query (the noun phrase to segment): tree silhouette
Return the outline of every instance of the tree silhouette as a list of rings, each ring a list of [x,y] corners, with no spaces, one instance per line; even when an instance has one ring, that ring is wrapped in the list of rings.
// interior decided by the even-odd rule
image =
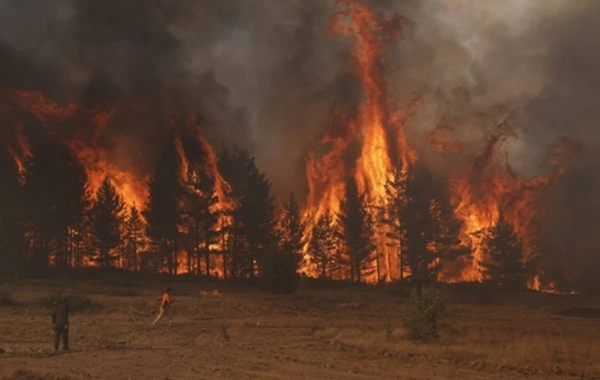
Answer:
[[[219,156],[219,169],[225,179],[231,187],[230,195],[235,202],[235,206],[229,215],[232,221],[228,231],[229,237],[226,246],[228,253],[231,257],[231,266],[230,271],[232,275],[252,278],[256,276],[257,269],[256,264],[260,267],[261,261],[265,256],[274,251],[274,245],[277,241],[275,210],[275,202],[271,194],[271,185],[264,173],[260,172],[256,165],[254,158],[250,156],[246,150],[235,147],[231,149],[221,149]]]
[[[346,185],[345,197],[341,200],[340,211],[337,215],[339,228],[339,236],[344,245],[350,266],[350,276],[351,280],[361,282],[363,270],[366,270],[366,264],[376,248],[373,238],[373,223],[367,209],[367,203],[364,194],[360,194],[355,180],[349,180]]]
[[[500,214],[497,219],[495,225],[485,231],[483,242],[484,245],[485,259],[481,264],[484,269],[484,275],[487,280],[497,285],[513,288],[519,288],[524,286],[525,282],[525,268],[523,254],[523,245],[516,232],[513,226]]]
[[[224,250],[223,255],[224,262],[229,264],[229,271],[232,276],[237,277],[242,276],[249,271],[252,266],[248,262],[245,252],[247,252],[247,244],[244,231],[246,221],[242,212],[243,210],[240,204],[245,195],[247,187],[247,174],[250,170],[251,162],[251,158],[246,151],[235,146],[231,149],[221,147],[218,157],[218,167],[221,174],[230,186],[227,196],[235,201],[235,207],[229,210],[227,216],[230,218],[231,222],[227,227],[222,229],[223,245]]]
[[[24,248],[24,220],[22,210],[23,206],[22,189],[18,167],[14,159],[5,150],[0,150],[0,186],[0,273],[5,274],[18,274],[22,269],[23,257],[22,252]]]
[[[96,198],[93,202],[92,207],[92,217],[93,223],[94,241],[97,254],[92,260],[104,267],[111,266],[113,262],[119,258],[119,254],[111,254],[111,252],[121,244],[122,230],[122,226],[124,219],[125,206],[122,198],[116,191],[109,178],[105,177],[102,183],[96,193]]]
[[[327,213],[322,215],[318,218],[314,227],[313,228],[310,243],[309,253],[312,261],[319,269],[320,275],[323,278],[332,278],[335,261],[334,262],[334,257],[337,245],[337,241],[335,231],[334,221],[331,214]]]
[[[211,245],[218,241],[218,233],[217,228],[219,220],[219,215],[215,208],[219,201],[215,188],[215,178],[208,174],[204,168],[198,168],[188,173],[188,183],[192,189],[188,192],[189,210],[187,214],[191,217],[190,234],[196,261],[196,268],[198,275],[200,272],[201,255],[204,257],[204,267],[206,276],[210,276],[210,266]]]
[[[134,204],[129,210],[128,214],[125,220],[124,231],[124,238],[125,242],[124,247],[124,259],[129,270],[139,270],[139,254],[144,249],[146,241],[145,236],[145,226],[140,213],[136,206]]]
[[[247,178],[247,185],[246,192],[240,203],[240,211],[245,223],[244,233],[248,248],[250,263],[257,263],[260,269],[261,262],[265,255],[273,251],[273,246],[277,241],[277,237],[275,211],[275,201],[271,194],[271,184],[266,177],[264,173],[259,171],[254,162],[253,158]],[[253,267],[248,273],[251,278],[256,275]]]
[[[450,201],[450,196],[446,187],[438,183],[435,183],[431,210],[432,214],[432,240],[428,247],[432,254],[434,262],[429,262],[430,270],[436,280],[438,278],[438,274],[442,268],[443,264],[454,261],[460,257],[466,256],[471,254],[471,249],[463,244],[459,237],[463,227],[463,222],[456,217],[453,206]]]
[[[402,248],[402,242],[404,238],[405,231],[402,219],[406,202],[406,177],[400,167],[393,171],[392,177],[388,181],[385,186],[387,202],[387,207],[383,210],[382,217],[382,222],[388,226],[388,230],[385,237],[390,241],[389,245],[398,249],[399,277],[401,281],[404,277],[405,272],[408,268],[407,264],[409,260],[407,256],[407,250]]]
[[[180,238],[179,226],[181,217],[180,202],[183,196],[183,189],[179,180],[179,176],[181,164],[177,150],[173,142],[173,137],[160,156],[155,171],[148,184],[149,192],[148,208],[143,213],[147,223],[147,236],[152,239],[154,252],[156,256],[166,261],[168,273],[177,274],[177,253],[179,248]]]
[[[386,190],[388,195],[389,205],[386,215],[386,222],[391,227],[388,237],[400,246],[401,256],[401,274],[408,268],[411,280],[419,287],[431,281],[437,281],[441,263],[455,260],[460,256],[469,254],[470,250],[462,244],[459,238],[459,234],[462,228],[462,222],[456,218],[448,193],[443,185],[434,179],[432,173],[420,165],[415,165],[405,174],[397,171],[394,179],[387,184]]]
[[[295,196],[292,192],[283,207],[283,213],[281,221],[281,231],[280,235],[281,239],[281,248],[283,253],[290,256],[290,257],[296,264],[296,268],[298,269],[301,262],[302,262],[305,242],[306,224],[300,213],[300,208]]]
[[[32,263],[34,271],[38,272],[47,270],[49,263],[50,252],[54,254],[54,265],[58,268],[64,269],[73,266],[73,253],[72,234],[78,226],[89,203],[89,193],[86,186],[87,180],[85,169],[74,156],[70,148],[63,144],[44,141],[38,145],[27,165],[27,173],[25,179],[27,212],[31,231],[30,235],[32,251]]]

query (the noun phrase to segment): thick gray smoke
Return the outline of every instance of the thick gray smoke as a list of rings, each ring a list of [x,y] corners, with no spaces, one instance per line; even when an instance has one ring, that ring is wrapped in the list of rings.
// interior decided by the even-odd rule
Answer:
[[[0,84],[41,89],[57,100],[93,101],[98,98],[171,90],[199,108],[211,137],[248,146],[272,179],[278,194],[304,189],[304,159],[306,151],[328,125],[334,106],[351,104],[357,94],[357,80],[351,73],[350,38],[326,35],[328,23],[336,5],[334,0],[227,0],[133,0],[118,2],[99,0],[67,1],[0,0]],[[547,208],[552,221],[546,224],[552,236],[566,236],[579,242],[577,252],[548,254],[562,258],[571,255],[583,264],[600,250],[600,243],[593,231],[600,223],[599,169],[594,152],[600,141],[600,108],[595,97],[600,88],[600,22],[600,2],[593,0],[402,0],[367,0],[380,11],[402,13],[407,19],[404,38],[389,49],[387,72],[391,102],[400,105],[415,91],[424,96],[424,105],[407,128],[410,139],[421,151],[429,152],[425,136],[443,117],[457,129],[451,137],[477,148],[483,136],[510,110],[518,138],[507,141],[510,162],[517,171],[527,176],[538,174],[549,146],[563,135],[583,141],[587,156],[550,196],[556,206]],[[137,132],[145,126],[129,126]]]

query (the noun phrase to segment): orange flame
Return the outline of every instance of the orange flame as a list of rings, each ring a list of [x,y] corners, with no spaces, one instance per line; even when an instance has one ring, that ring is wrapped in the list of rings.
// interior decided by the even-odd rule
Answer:
[[[422,100],[418,95],[411,100],[404,111],[390,110],[384,77],[384,48],[402,35],[401,16],[386,17],[373,11],[361,0],[337,0],[343,10],[334,15],[329,31],[336,34],[351,35],[355,38],[352,52],[357,74],[364,88],[364,102],[358,110],[344,114],[338,111],[322,141],[314,147],[307,158],[307,176],[309,187],[306,214],[311,217],[308,234],[318,217],[328,212],[338,213],[340,205],[339,199],[344,195],[346,178],[355,178],[361,192],[365,192],[376,208],[385,206],[385,184],[390,177],[394,167],[401,167],[404,175],[418,158],[416,152],[409,146],[404,131],[404,126]],[[501,211],[515,227],[526,248],[525,260],[531,260],[537,253],[532,246],[536,231],[536,205],[538,193],[564,171],[564,159],[573,148],[572,143],[564,141],[549,162],[557,168],[549,177],[522,178],[509,167],[506,156],[500,149],[506,139],[517,136],[507,123],[501,123],[487,141],[481,154],[469,155],[461,144],[444,140],[444,134],[452,129],[443,121],[429,136],[433,146],[441,150],[458,154],[470,164],[466,170],[454,174],[449,183],[456,216],[465,223],[460,237],[463,243],[474,250],[473,260],[462,263],[449,265],[441,275],[444,281],[482,281],[481,264],[483,259],[481,231],[492,226]],[[399,277],[398,257],[386,245],[386,227],[378,227],[376,232],[378,241],[377,254],[383,254],[383,278],[388,281]],[[352,155],[356,143],[360,144],[360,151],[354,161]],[[379,280],[372,275],[367,281]],[[306,273],[315,273],[309,269],[303,268]],[[372,263],[379,268],[380,261]]]

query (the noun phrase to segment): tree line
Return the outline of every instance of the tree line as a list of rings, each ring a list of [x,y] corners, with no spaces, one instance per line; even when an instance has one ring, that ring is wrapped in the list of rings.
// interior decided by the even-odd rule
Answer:
[[[271,193],[271,184],[247,150],[236,147],[219,149],[217,163],[220,174],[230,186],[224,190],[232,205],[226,209],[217,207],[216,181],[200,160],[189,167],[186,177],[181,179],[182,163],[176,145],[167,143],[148,182],[149,200],[147,205],[127,206],[107,176],[93,195],[89,190],[85,169],[66,144],[47,141],[37,145],[21,173],[14,159],[5,151],[0,152],[0,271],[6,274],[77,270],[91,263],[103,267],[120,267],[135,271],[166,271],[175,275],[183,267],[188,273],[229,278],[261,279],[270,290],[293,291],[297,285],[297,274],[306,253],[311,264],[323,279],[347,279],[360,283],[379,266],[375,229],[385,226],[387,243],[398,251],[401,277],[420,286],[436,281],[442,265],[462,257],[470,258],[471,250],[460,243],[459,235],[463,225],[455,215],[446,186],[423,167],[415,166],[404,172],[399,167],[386,185],[386,209],[378,209],[365,193],[361,193],[355,181],[349,180],[337,214],[328,213],[315,218],[303,215],[293,192],[280,208]],[[523,245],[512,226],[500,215],[495,226],[483,232],[486,257],[482,263],[487,280],[500,285],[523,286],[525,279]],[[308,221],[314,219],[314,226],[309,229]]]

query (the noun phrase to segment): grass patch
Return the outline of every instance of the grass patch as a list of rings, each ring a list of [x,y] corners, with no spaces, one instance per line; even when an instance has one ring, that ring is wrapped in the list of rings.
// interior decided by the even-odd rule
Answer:
[[[94,284],[99,286],[122,287],[127,287],[129,288],[134,287],[138,284],[131,279],[127,277],[108,277],[106,278],[102,278],[98,280],[94,281]]]
[[[96,308],[98,305],[94,304],[89,297],[84,296],[80,295],[70,295],[67,302],[70,312],[84,311],[88,311]],[[61,295],[48,295],[38,299],[38,304],[47,308],[52,308],[65,296]]]
[[[318,330],[315,337],[338,344],[397,358],[414,358],[427,362],[433,358],[442,360],[458,367],[490,370],[495,371],[499,370],[514,371],[534,377],[561,374],[567,376],[576,376],[600,379],[600,343],[597,319],[587,318],[557,319],[555,313],[547,309],[537,309],[533,310],[523,306],[505,306],[473,307],[477,304],[461,304],[448,304],[451,314],[442,321],[449,321],[454,331],[446,331],[442,322],[440,326],[440,338],[425,345],[420,341],[413,341],[405,339],[390,339],[394,334],[408,334],[402,322],[381,315],[382,328],[376,329],[365,327],[356,328],[348,327],[330,327]],[[596,311],[584,310],[584,314],[591,314],[595,315]]]
[[[13,306],[17,304],[11,292],[4,290],[0,290],[0,306]]]
[[[117,297],[135,297],[140,296],[138,292],[132,289],[115,289],[107,292],[106,294],[110,296]]]
[[[104,295],[114,297],[135,297],[139,296],[139,292],[133,289],[124,289],[120,288],[102,287],[95,286],[90,289],[85,289],[85,293],[89,294]]]

